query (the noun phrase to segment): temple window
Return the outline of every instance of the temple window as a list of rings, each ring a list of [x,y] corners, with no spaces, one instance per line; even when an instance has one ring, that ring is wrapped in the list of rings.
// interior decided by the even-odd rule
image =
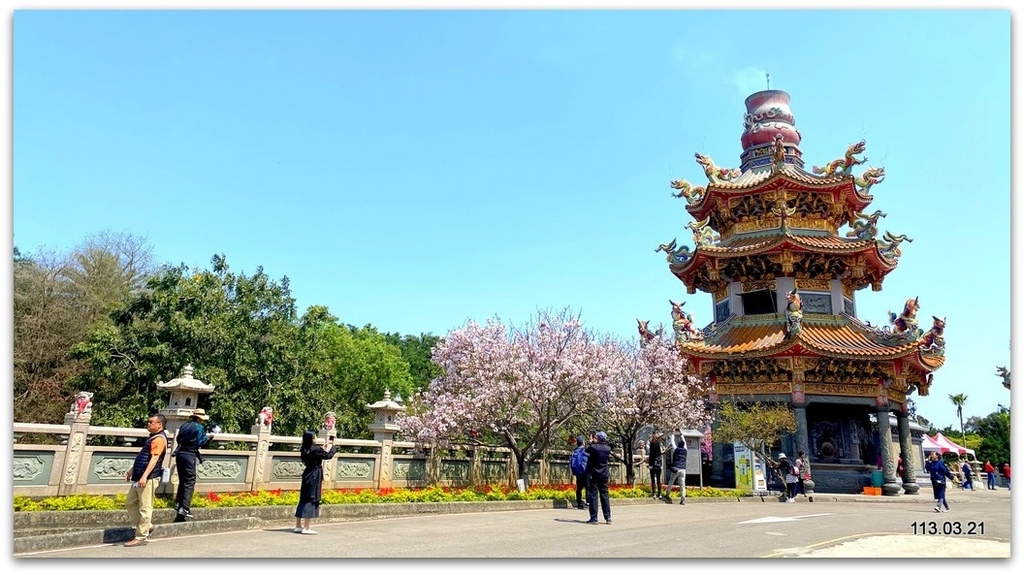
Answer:
[[[778,309],[777,304],[777,296],[775,291],[764,289],[743,293],[740,295],[743,307],[743,315],[749,315],[777,313]]]

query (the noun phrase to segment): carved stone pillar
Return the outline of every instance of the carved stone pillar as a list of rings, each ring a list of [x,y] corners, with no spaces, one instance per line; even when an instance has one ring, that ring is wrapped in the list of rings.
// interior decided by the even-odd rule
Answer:
[[[84,449],[90,424],[90,413],[85,413],[75,418],[70,416],[65,418],[65,423],[70,425],[70,431],[65,449],[60,482],[58,486],[58,495],[63,496],[77,493],[78,479],[82,466],[89,464],[84,455]]]
[[[915,467],[913,463],[913,449],[912,436],[910,428],[909,416],[905,403],[901,410],[897,415],[897,424],[901,455],[903,459],[903,474],[902,476],[904,492],[909,495],[916,495],[919,491],[920,487],[916,482]]]
[[[253,434],[257,436],[257,440],[255,448],[255,462],[251,490],[255,491],[266,488],[264,483],[268,482],[273,478],[266,473],[267,469],[270,444],[270,426],[258,424],[253,426],[252,430]]]
[[[883,476],[882,495],[887,496],[897,496],[900,492],[900,486],[896,482],[896,472],[895,459],[892,454],[891,435],[891,428],[889,422],[889,406],[876,406],[876,428],[879,438],[879,447],[882,465]]]
[[[795,445],[795,454],[797,457],[800,452],[807,454],[808,460],[811,452],[809,448],[808,435],[808,429],[806,413],[806,404],[794,404],[793,406],[796,422]],[[814,493],[814,483],[811,478],[803,482],[804,487],[804,491],[809,498],[812,498]]]

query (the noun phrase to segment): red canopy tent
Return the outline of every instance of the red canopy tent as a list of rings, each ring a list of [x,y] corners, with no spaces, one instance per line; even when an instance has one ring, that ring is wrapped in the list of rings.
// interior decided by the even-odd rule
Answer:
[[[976,455],[973,449],[966,448],[959,445],[945,437],[941,432],[937,432],[935,436],[930,438],[934,443],[938,445],[938,449],[940,453],[953,452],[960,455],[967,454]]]
[[[937,443],[930,437],[926,435],[923,435],[922,440],[922,445],[923,451],[928,452],[933,452],[937,451],[941,453],[944,453],[942,446]]]

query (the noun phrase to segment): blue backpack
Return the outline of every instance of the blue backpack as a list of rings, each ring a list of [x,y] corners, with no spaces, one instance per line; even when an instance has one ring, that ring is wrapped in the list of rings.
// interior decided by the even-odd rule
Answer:
[[[585,472],[588,459],[588,455],[583,447],[577,447],[570,458],[570,466],[571,470],[574,475],[581,475]]]

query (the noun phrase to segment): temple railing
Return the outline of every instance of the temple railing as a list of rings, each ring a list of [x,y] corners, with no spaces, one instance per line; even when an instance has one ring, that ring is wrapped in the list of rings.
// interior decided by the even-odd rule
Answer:
[[[13,423],[13,494],[37,497],[79,494],[119,494],[127,489],[125,477],[149,432],[142,429],[90,426],[87,417],[64,425],[23,423]],[[514,456],[508,448],[461,446],[433,449],[385,437],[373,440],[336,439],[337,454],[324,464],[324,489],[444,486],[462,487],[492,485],[514,485],[519,473]],[[253,426],[257,433],[243,434],[218,433],[208,446],[201,450],[203,462],[197,466],[197,492],[223,493],[281,489],[298,491],[303,468],[299,453],[301,437],[271,435],[271,427]],[[550,450],[528,470],[529,484],[567,484],[573,481],[568,462],[571,450]],[[168,452],[162,465],[172,470],[171,480],[159,486],[157,493],[166,495],[175,493],[178,481],[172,458]],[[624,463],[611,465],[611,483],[624,483],[626,474]],[[647,476],[638,470],[639,484]],[[174,432],[166,431],[173,441]]]

